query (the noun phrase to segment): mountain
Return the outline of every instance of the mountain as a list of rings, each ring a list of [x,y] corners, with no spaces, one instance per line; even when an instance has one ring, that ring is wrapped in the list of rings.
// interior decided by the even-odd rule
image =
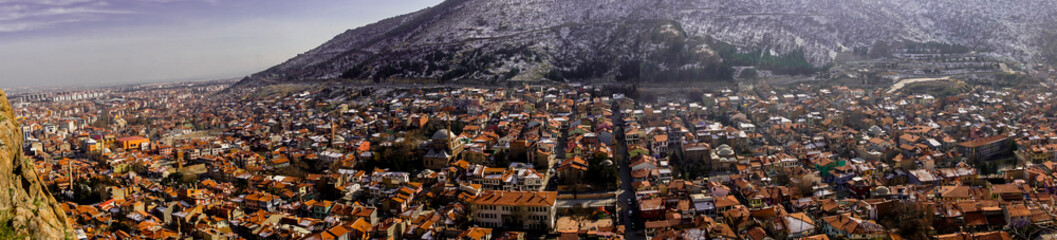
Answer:
[[[0,192],[0,225],[11,232],[0,229],[0,236],[25,236],[31,239],[74,239],[73,229],[69,224],[62,209],[37,176],[32,160],[22,157],[22,132],[4,92],[0,89],[0,189],[8,189]]]
[[[923,43],[936,42],[992,52],[1026,62],[1044,61],[1040,50],[1055,41],[1047,35],[1057,23],[1057,0],[994,1],[990,0],[575,0],[448,0],[435,6],[347,31],[318,47],[262,72],[249,76],[239,85],[339,78],[370,79],[380,80],[389,78],[457,80],[569,80],[586,79],[641,80],[730,79],[733,65],[753,65],[787,74],[811,73],[833,61],[839,54],[899,42]]]

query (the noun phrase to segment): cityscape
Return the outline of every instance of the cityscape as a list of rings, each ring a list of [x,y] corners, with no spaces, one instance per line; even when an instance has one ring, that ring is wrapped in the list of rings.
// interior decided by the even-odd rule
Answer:
[[[578,239],[663,238],[700,239],[1011,239],[1046,232],[1052,221],[1057,135],[1052,127],[1055,104],[1052,88],[1018,89],[972,86],[948,96],[835,86],[773,86],[762,84],[656,93],[619,86],[567,84],[496,87],[293,85],[227,90],[228,81],[102,89],[27,99],[11,95],[29,161],[81,239],[179,238],[214,239]]]
[[[0,0],[0,163],[0,210],[0,240],[525,240],[548,239],[571,240],[1051,240],[1057,236],[1057,0],[626,0],[580,1],[527,0],[251,1],[209,0]]]

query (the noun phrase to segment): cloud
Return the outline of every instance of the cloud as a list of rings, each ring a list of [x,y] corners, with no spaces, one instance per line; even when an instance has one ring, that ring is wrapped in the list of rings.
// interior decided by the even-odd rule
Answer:
[[[83,3],[94,2],[96,1],[92,0],[36,0],[38,1],[34,1],[34,2],[47,5],[64,6]]]
[[[33,21],[11,22],[0,22],[0,33],[10,33],[27,31],[39,29],[44,28],[58,24],[80,22],[88,19],[63,19],[65,20],[39,21]]]
[[[196,1],[203,2],[211,4],[216,4],[220,2],[220,0],[133,0],[138,2],[157,3],[164,3],[185,2],[192,2]]]
[[[138,14],[140,7],[178,2],[203,2],[214,5],[219,0],[121,0],[113,3],[107,0],[0,0],[0,33],[10,33],[28,31],[52,27],[64,24],[93,21],[101,21],[111,19],[110,17],[115,15]]]
[[[40,5],[61,6],[65,6],[79,4],[94,2],[96,2],[99,0],[0,0],[0,5],[7,4],[35,4]]]
[[[52,20],[59,20],[71,18],[75,18],[79,16],[101,15],[118,14],[132,14],[132,11],[103,9],[88,7],[59,7],[33,8],[17,7],[6,9],[0,8],[0,21],[11,21],[35,18],[54,18]]]
[[[10,33],[35,30],[50,27],[61,24],[100,20],[108,15],[123,14],[131,14],[135,12],[127,10],[105,8],[104,5],[96,4],[93,2],[82,0],[46,0],[30,4],[5,2],[0,4],[0,32]]]

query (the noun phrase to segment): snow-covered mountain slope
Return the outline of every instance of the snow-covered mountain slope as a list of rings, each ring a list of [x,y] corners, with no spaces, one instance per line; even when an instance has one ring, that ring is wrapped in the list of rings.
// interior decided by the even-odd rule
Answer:
[[[463,79],[487,80],[586,79],[729,79],[729,67],[722,67],[724,52],[752,50],[800,59],[815,66],[821,66],[833,60],[838,53],[871,47],[878,41],[939,42],[957,44],[994,52],[1027,61],[1039,60],[1039,48],[1053,39],[1044,39],[1042,32],[1057,28],[1057,0],[993,1],[989,0],[594,0],[448,0],[436,6],[347,31],[318,47],[249,78],[242,83],[263,83],[336,78],[380,79],[395,78],[430,78],[452,81]]]

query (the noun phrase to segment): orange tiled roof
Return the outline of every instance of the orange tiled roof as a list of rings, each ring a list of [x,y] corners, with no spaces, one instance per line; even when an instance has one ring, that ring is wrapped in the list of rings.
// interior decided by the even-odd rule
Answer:
[[[514,191],[485,191],[470,201],[471,204],[482,205],[516,206],[554,206],[557,196],[557,192],[550,191],[536,192]]]

